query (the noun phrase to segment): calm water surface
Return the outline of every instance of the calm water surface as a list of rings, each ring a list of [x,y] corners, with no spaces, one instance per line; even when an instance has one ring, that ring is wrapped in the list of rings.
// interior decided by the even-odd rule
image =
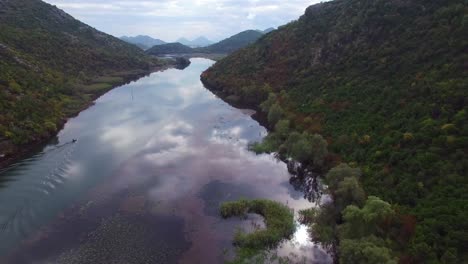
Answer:
[[[192,65],[183,71],[173,69],[153,74],[130,84],[114,89],[97,100],[95,105],[69,121],[55,139],[39,153],[22,161],[0,174],[0,263],[221,263],[232,255],[231,238],[239,225],[247,229],[259,220],[254,217],[243,221],[236,219],[223,220],[217,215],[220,202],[242,197],[251,198],[259,197],[277,200],[297,210],[314,206],[289,184],[290,177],[285,164],[268,155],[256,155],[247,149],[248,143],[261,140],[266,134],[266,130],[251,118],[253,111],[233,108],[204,88],[199,79],[201,72],[211,65],[213,61],[202,59],[192,59]],[[310,242],[305,227],[300,226],[293,238],[280,246],[275,253],[300,263],[330,263],[330,258],[317,246]],[[76,138],[77,143],[69,143]]]

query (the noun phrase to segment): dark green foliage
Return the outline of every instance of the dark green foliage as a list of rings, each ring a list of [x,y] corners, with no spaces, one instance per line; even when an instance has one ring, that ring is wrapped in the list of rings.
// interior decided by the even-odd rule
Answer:
[[[339,246],[339,258],[341,263],[383,263],[394,264],[398,263],[397,259],[388,242],[386,232],[380,227],[389,222],[394,218],[395,213],[389,204],[377,197],[370,196],[362,209],[355,205],[350,205],[342,212],[344,223],[338,226]]]
[[[468,196],[468,135],[467,98],[468,76],[467,72],[468,50],[467,3],[459,0],[435,1],[412,0],[402,1],[383,1],[336,0],[309,7],[301,18],[263,37],[253,45],[220,61],[202,75],[203,82],[222,90],[224,94],[238,94],[242,87],[270,85],[293,127],[324,135],[330,143],[329,148],[339,159],[362,167],[360,182],[368,195],[376,195],[398,206],[400,214],[415,216],[416,226],[410,239],[398,240],[400,255],[413,262],[438,263],[454,257],[460,262],[467,261],[468,236],[464,230],[468,230],[467,212]],[[280,91],[285,91],[286,97],[280,96]]]
[[[95,98],[117,83],[125,81],[120,76],[127,77],[146,72],[155,64],[140,49],[94,29],[82,23],[55,7],[38,0],[1,0],[0,5],[0,140],[6,139],[17,144],[22,144],[40,140],[53,134],[66,117],[77,112]],[[104,80],[97,78],[107,76]]]
[[[266,100],[260,104],[260,108],[263,112],[268,113],[271,107],[276,103],[277,103],[277,97],[275,93],[270,92],[268,95],[267,100]]]
[[[348,239],[355,239],[372,235],[378,235],[385,236],[385,233],[380,228],[380,224],[390,220],[394,217],[395,213],[391,207],[391,205],[377,197],[369,196],[362,208],[360,208],[354,204],[347,206],[342,212],[344,223],[339,228],[340,237]],[[364,203],[363,199],[360,203]]]
[[[234,262],[241,262],[240,259],[249,259],[260,253],[261,251],[275,246],[282,240],[289,237],[294,233],[295,229],[294,217],[291,209],[277,202],[266,200],[238,200],[240,201],[226,202],[221,205],[220,212],[222,217],[226,218],[234,216],[242,216],[248,213],[255,213],[264,217],[266,226],[266,229],[262,229],[248,234],[240,232],[235,235],[234,243],[238,248],[238,253],[240,254]]]
[[[365,195],[364,191],[358,181],[357,177],[346,177],[338,184],[338,188],[335,191],[335,205],[338,210],[343,210],[346,204],[355,204],[359,206],[362,206],[365,200]]]
[[[267,118],[269,123],[274,126],[278,121],[284,117],[284,111],[278,103],[274,104],[270,107]]]
[[[290,134],[285,144],[285,149],[287,150],[288,156],[302,163],[310,163],[317,166],[322,166],[324,159],[328,153],[327,146],[327,142],[323,138],[323,137],[317,134],[311,135],[305,132],[301,134],[296,132]]]
[[[158,56],[158,55],[173,54],[188,54],[196,52],[190,47],[184,45],[180,43],[168,43],[166,44],[158,45],[154,46],[147,50],[146,51],[147,54]]]
[[[280,120],[276,123],[275,128],[274,130],[276,135],[280,138],[284,140],[287,138],[290,132],[290,121],[285,119],[281,119],[283,120]]]
[[[353,240],[349,239],[343,239],[341,242],[339,259],[340,263],[352,263],[373,264],[377,263],[382,264],[397,264],[398,262],[396,258],[392,254],[391,250],[385,246],[385,241],[374,236],[370,236],[365,238]]]
[[[246,30],[212,45],[202,48],[195,49],[199,52],[206,53],[231,53],[235,51],[245,47],[253,43],[265,34],[259,31],[253,30]]]
[[[397,263],[395,247],[390,238],[394,236],[398,229],[397,215],[391,205],[377,197],[373,196],[366,197],[358,179],[361,175],[360,170],[351,168],[346,164],[341,164],[328,172],[326,180],[329,184],[327,191],[333,198],[333,202],[325,204],[317,209],[311,209],[313,213],[306,214],[308,217],[306,223],[310,224],[310,230],[315,241],[323,243],[325,247],[331,251],[335,248],[334,252],[341,263]]]
[[[340,183],[345,179],[351,177],[358,179],[361,177],[362,173],[360,169],[358,168],[351,168],[348,164],[342,163],[335,167],[330,170],[326,175],[325,179],[328,186],[330,190],[337,190]]]

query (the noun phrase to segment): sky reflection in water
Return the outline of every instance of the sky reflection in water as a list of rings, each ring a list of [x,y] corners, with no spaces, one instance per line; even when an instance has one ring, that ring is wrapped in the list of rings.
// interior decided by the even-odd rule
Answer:
[[[183,71],[173,69],[158,73],[113,90],[97,100],[95,105],[69,121],[58,136],[59,146],[77,137],[78,143],[65,147],[63,154],[57,153],[56,146],[50,146],[32,162],[22,162],[17,169],[8,171],[1,176],[14,178],[0,193],[0,204],[22,190],[21,203],[32,212],[43,211],[39,214],[21,215],[15,221],[15,227],[28,231],[16,232],[13,227],[2,234],[6,237],[18,240],[28,238],[14,251],[12,261],[19,263],[23,260],[66,260],[72,264],[74,259],[93,254],[87,246],[92,247],[97,239],[106,240],[108,235],[103,227],[111,226],[116,221],[146,223],[146,216],[155,221],[163,219],[173,219],[184,233],[163,235],[164,225],[149,232],[158,236],[161,241],[168,240],[170,236],[181,239],[179,251],[173,255],[182,263],[220,263],[224,249],[231,247],[230,242],[235,228],[240,222],[236,220],[221,221],[216,212],[220,202],[244,197],[251,198],[257,197],[273,199],[285,203],[296,210],[313,206],[289,184],[289,175],[285,164],[276,160],[271,155],[257,155],[247,150],[247,143],[260,140],[266,135],[266,130],[250,117],[251,112],[233,108],[217,98],[202,86],[199,80],[200,73],[212,64],[211,60],[193,59],[191,66]],[[309,241],[305,227],[300,226],[292,241],[284,244],[277,250],[280,255],[297,254],[298,258],[307,257],[309,263],[329,263],[329,257]],[[81,239],[65,237],[70,228],[85,237],[91,232],[96,237]],[[43,188],[56,181],[55,186],[44,195],[38,195],[27,190]],[[11,217],[15,207],[1,211],[2,220]],[[154,258],[157,253],[148,251],[147,258]],[[28,256],[18,257],[19,252],[31,252]],[[51,177],[50,169],[58,171],[56,177]],[[39,254],[40,244],[48,250]],[[149,238],[142,243],[156,243]],[[37,228],[44,225],[41,231],[37,233]],[[43,184],[36,183],[38,176]],[[45,204],[53,204],[44,209]],[[112,219],[107,222],[100,219]],[[166,261],[175,261],[168,257]]]

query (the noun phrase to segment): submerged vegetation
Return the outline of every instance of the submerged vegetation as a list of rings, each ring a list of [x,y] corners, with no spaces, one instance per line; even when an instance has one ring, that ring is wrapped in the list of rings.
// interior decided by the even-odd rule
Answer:
[[[234,243],[237,247],[237,257],[230,263],[244,263],[249,260],[260,258],[264,258],[263,254],[263,250],[271,248],[275,246],[284,239],[289,237],[294,233],[295,229],[294,215],[290,208],[277,202],[266,200],[243,200],[226,202],[221,205],[220,211],[222,218],[227,218],[235,216],[241,217],[248,213],[253,213],[261,215],[265,219],[266,228],[250,233],[246,233],[239,231],[235,236]]]
[[[329,246],[330,251],[338,252],[337,258],[344,263],[459,263],[467,261],[468,199],[468,115],[466,62],[468,58],[468,33],[467,6],[461,1],[383,1],[336,0],[309,7],[301,18],[263,37],[253,45],[235,53],[220,61],[202,74],[202,81],[213,91],[227,98],[236,98],[264,112],[273,131],[262,143],[251,147],[258,152],[278,152],[282,157],[295,159],[323,174],[329,171],[325,179],[329,186],[328,193],[334,198],[333,203],[324,205],[319,211],[309,211],[303,218],[314,219],[312,230],[317,240]]]

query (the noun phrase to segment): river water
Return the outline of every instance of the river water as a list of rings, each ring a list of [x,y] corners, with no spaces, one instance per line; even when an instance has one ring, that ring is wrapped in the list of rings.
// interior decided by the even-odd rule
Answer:
[[[96,100],[95,105],[69,120],[63,129],[43,150],[0,173],[0,263],[221,263],[232,256],[231,238],[239,226],[246,229],[258,225],[258,220],[221,219],[218,214],[220,202],[242,198],[268,198],[284,203],[296,211],[313,206],[300,191],[296,191],[289,182],[290,178],[286,165],[270,155],[257,155],[248,150],[248,144],[262,139],[268,131],[251,117],[254,111],[233,108],[204,88],[198,76],[214,62],[206,59],[192,59],[192,64],[184,70],[172,69],[152,74],[137,81],[114,89]],[[305,226],[300,226],[291,240],[283,242],[273,254],[289,258],[292,263],[330,263],[331,259],[320,247],[311,243]]]

